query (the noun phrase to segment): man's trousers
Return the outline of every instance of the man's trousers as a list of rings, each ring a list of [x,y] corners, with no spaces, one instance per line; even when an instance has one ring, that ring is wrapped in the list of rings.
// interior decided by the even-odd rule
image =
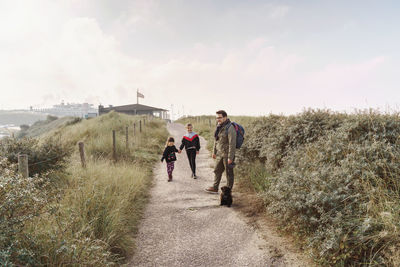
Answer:
[[[216,160],[216,164],[214,170],[215,176],[214,181],[214,185],[213,185],[215,189],[218,189],[221,179],[223,172],[226,171],[227,182],[227,186],[231,188],[232,189],[233,188],[234,180],[234,174],[233,169],[232,167],[228,167],[228,158],[226,157],[217,156]]]

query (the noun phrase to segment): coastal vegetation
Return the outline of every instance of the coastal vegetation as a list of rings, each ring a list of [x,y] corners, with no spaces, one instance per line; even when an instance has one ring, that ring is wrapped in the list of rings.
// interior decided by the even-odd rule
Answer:
[[[333,112],[326,110],[307,110],[299,114],[290,116],[274,115],[248,119],[241,117],[230,118],[242,124],[246,128],[245,142],[237,154],[239,179],[241,185],[251,187],[264,202],[266,213],[280,225],[281,230],[295,236],[301,246],[310,252],[314,261],[323,266],[360,266],[364,265],[381,266],[400,266],[400,237],[399,233],[400,215],[400,114],[388,114],[373,110],[361,111],[350,114]],[[212,144],[212,133],[215,127],[210,127],[209,119],[214,117],[190,117],[180,120],[184,123],[191,121],[198,132],[206,137]]]
[[[164,121],[156,119],[148,121],[148,117],[130,116],[113,112],[93,119],[69,121],[47,131],[34,139],[27,138],[17,139],[8,138],[1,140],[0,163],[0,200],[2,204],[0,210],[0,266],[40,265],[49,266],[91,266],[120,265],[128,256],[134,245],[134,235],[146,201],[151,181],[153,164],[157,160],[167,135]],[[30,176],[25,178],[17,172],[16,160],[18,153],[28,154]],[[82,167],[77,142],[84,142],[86,158],[86,167]],[[113,154],[112,129],[116,134],[116,159]],[[138,129],[133,133],[133,125],[146,121],[141,133]],[[129,141],[126,145],[126,126],[129,131]]]

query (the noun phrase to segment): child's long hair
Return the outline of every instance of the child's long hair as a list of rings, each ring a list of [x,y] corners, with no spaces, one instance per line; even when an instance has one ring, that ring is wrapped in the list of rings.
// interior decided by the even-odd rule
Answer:
[[[167,139],[165,147],[171,146],[174,145],[174,138],[172,137],[168,137],[168,139]]]

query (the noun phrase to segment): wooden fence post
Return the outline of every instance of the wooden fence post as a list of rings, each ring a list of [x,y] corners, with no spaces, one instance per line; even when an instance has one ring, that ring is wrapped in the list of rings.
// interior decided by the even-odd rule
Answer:
[[[133,126],[133,131],[135,137],[136,134],[136,123],[134,123]]]
[[[146,121],[146,118],[143,118],[143,123],[145,128]]]
[[[141,134],[142,130],[142,122],[140,119],[139,124],[139,131]]]
[[[211,129],[211,119],[209,119],[209,126]]]
[[[18,154],[18,169],[19,173],[21,173],[24,178],[28,178],[29,176],[28,159],[28,155],[24,154]]]
[[[129,143],[128,140],[129,142],[128,135],[128,126],[126,126],[126,148],[128,151],[129,147]]]
[[[117,159],[116,152],[116,143],[115,130],[112,131],[113,145],[113,150],[112,154],[113,152],[112,156],[114,161],[118,160]]]
[[[85,168],[86,168],[85,154],[84,149],[84,143],[82,142],[80,142],[78,143],[80,155],[82,167]]]

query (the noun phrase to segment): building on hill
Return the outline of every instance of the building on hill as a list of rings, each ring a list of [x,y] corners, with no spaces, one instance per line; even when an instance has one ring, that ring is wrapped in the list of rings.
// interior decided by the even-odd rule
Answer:
[[[140,104],[129,104],[131,105],[115,106],[110,105],[109,107],[105,108],[104,106],[100,105],[99,106],[99,111],[98,109],[99,116],[100,116],[113,110],[117,112],[118,112],[131,115],[146,115],[156,117],[167,120],[171,120],[170,119],[169,111],[164,109],[148,106]]]
[[[83,103],[82,104],[78,103],[69,103],[65,104],[62,100],[61,104],[55,105],[54,104],[52,108],[30,108],[30,111],[32,111],[40,113],[44,113],[56,116],[58,117],[71,116],[84,118],[93,117],[93,113],[97,115],[97,111],[95,107],[93,107],[93,104]]]

